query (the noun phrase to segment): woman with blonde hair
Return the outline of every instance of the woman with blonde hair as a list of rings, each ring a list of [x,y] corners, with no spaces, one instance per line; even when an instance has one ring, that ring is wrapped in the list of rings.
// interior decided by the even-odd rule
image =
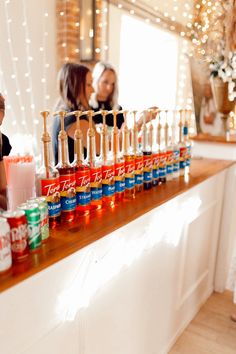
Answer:
[[[98,111],[102,109],[109,111],[110,110],[120,110],[122,109],[118,102],[118,81],[116,72],[112,65],[108,63],[100,61],[95,65],[92,73],[94,93],[91,96],[89,103],[93,110]],[[108,126],[113,127],[113,115],[109,113],[106,117],[106,122]],[[120,129],[124,121],[123,114],[117,114],[117,125]],[[94,116],[94,123],[97,124],[102,123],[102,115]]]

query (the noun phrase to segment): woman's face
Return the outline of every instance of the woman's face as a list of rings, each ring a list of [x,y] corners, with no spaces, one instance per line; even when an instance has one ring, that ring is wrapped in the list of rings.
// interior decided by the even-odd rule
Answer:
[[[114,90],[114,86],[116,81],[116,77],[113,71],[108,69],[104,71],[100,78],[98,82],[98,89],[97,96],[98,100],[102,101],[106,101],[113,92]]]
[[[84,108],[88,108],[88,102],[90,98],[91,95],[94,91],[92,84],[92,75],[90,71],[89,71],[86,76],[85,85],[85,97],[80,97],[80,101],[82,105]]]

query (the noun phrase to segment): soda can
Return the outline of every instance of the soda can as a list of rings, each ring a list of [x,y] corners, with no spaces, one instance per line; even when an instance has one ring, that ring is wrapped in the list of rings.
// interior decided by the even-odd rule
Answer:
[[[10,227],[6,219],[1,217],[0,218],[0,272],[4,272],[8,270],[11,267],[12,263],[11,247],[10,238]]]
[[[12,255],[13,261],[21,261],[25,259],[29,254],[28,239],[28,230],[27,221],[24,210],[17,210],[12,212],[8,211],[7,211],[3,213],[3,217],[6,218],[10,226],[10,233],[11,245]]]
[[[28,225],[28,242],[30,251],[34,251],[38,250],[41,245],[40,221],[40,215],[39,208],[37,203],[23,203],[17,208],[24,211],[25,211],[26,216]]]
[[[38,204],[38,206],[40,214],[40,226],[41,238],[43,243],[46,242],[49,236],[49,225],[48,206],[47,201],[45,197],[40,197],[36,198],[30,198],[32,199],[28,200],[28,203],[34,203]]]

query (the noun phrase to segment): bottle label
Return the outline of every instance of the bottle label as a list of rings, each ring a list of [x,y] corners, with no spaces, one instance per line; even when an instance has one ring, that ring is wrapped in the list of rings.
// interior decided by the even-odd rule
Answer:
[[[61,210],[64,212],[72,211],[75,210],[76,206],[76,182],[75,173],[71,174],[60,175],[60,179],[61,199]]]
[[[188,135],[188,126],[184,126],[183,129],[183,135],[186,135],[184,136]]]
[[[125,167],[124,163],[118,163],[116,164],[115,165],[115,191],[116,193],[120,193],[124,192],[125,188]]]
[[[144,164],[143,159],[144,161],[143,156],[136,156],[135,159],[135,174],[141,175],[143,172],[143,168]]]
[[[191,145],[188,145],[186,149],[186,165],[187,167],[190,166],[191,160]]]
[[[125,161],[125,187],[126,189],[130,189],[134,188],[135,182],[134,172],[135,170],[135,162],[133,158],[131,161]]]
[[[143,156],[136,156],[135,159],[135,185],[137,185],[139,186],[143,184]]]
[[[143,173],[139,174],[135,174],[135,185],[142,185],[143,183]]]
[[[160,160],[159,154],[153,154],[152,157],[152,161],[153,169],[157,169],[159,166],[159,158]]]
[[[159,177],[165,177],[166,175],[166,154],[167,153],[163,152],[159,154]]]
[[[76,201],[78,206],[86,206],[90,204],[91,200],[91,193],[90,191],[88,192],[77,192],[76,195]]]
[[[174,155],[173,168],[173,172],[178,172],[180,167],[179,166],[179,160],[180,154],[179,149],[175,149],[174,151]]]
[[[153,180],[157,180],[159,177],[159,154],[152,154],[152,176]]]
[[[133,177],[135,169],[135,164],[134,160],[130,161],[125,161],[125,177]]]
[[[48,205],[48,210],[49,218],[56,217],[60,215],[61,211],[60,190],[60,181],[59,176],[58,178],[46,179],[41,179],[41,195],[45,197],[47,201]]]
[[[153,180],[155,180],[159,178],[159,169],[157,168],[153,168],[152,172],[152,176]]]
[[[172,174],[173,172],[173,152],[172,150],[168,150],[166,153],[166,173],[168,174]]]
[[[102,197],[102,171],[101,167],[97,167],[99,168],[91,168],[90,171],[90,181],[91,197],[91,201],[97,201],[101,199]]]
[[[151,182],[152,180],[152,156],[150,155],[144,155],[143,158],[144,169],[143,180],[144,183]]]
[[[85,169],[87,170],[77,170],[76,173],[76,202],[78,206],[85,206],[89,205],[91,200],[90,185],[90,173],[89,169]]]
[[[126,189],[130,189],[134,188],[135,184],[135,178],[133,177],[126,177],[125,180],[125,187]]]
[[[186,166],[186,155],[187,151],[185,146],[181,147],[180,148],[180,159],[179,157],[180,165],[180,169],[184,169]]]
[[[115,191],[115,187],[114,174],[115,174],[114,165],[108,165],[110,166],[104,165],[102,167],[102,195],[106,197],[110,197],[114,195]]]

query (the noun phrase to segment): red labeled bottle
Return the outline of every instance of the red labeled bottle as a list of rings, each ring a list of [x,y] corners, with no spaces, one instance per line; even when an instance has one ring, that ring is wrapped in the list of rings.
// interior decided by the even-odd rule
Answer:
[[[161,117],[160,113],[158,117],[157,136],[158,145],[159,155],[159,183],[166,183],[166,151],[164,139],[162,139],[162,133]]]
[[[124,196],[125,186],[125,162],[122,154],[120,150],[120,143],[119,130],[117,126],[117,116],[118,112],[116,111],[112,111],[113,115],[113,118],[114,126],[112,134],[112,148],[114,163],[115,175],[114,180],[115,178],[115,201],[119,202],[123,200]]]
[[[145,113],[147,112],[144,112],[142,130],[142,141],[143,161],[143,178],[144,190],[148,190],[152,188],[152,153],[151,148],[149,144],[149,134],[148,129],[146,124],[146,120]]]
[[[76,178],[76,213],[79,215],[87,215],[90,211],[91,198],[90,185],[90,170],[89,166],[85,163],[84,159],[83,148],[83,136],[82,132],[80,128],[80,116],[84,114],[80,111],[76,111],[71,113],[76,115],[76,128],[74,138],[75,143],[74,148],[74,160],[72,164],[75,168]]]
[[[127,125],[127,111],[124,111],[124,119],[125,119],[123,127],[123,154],[125,162],[125,198],[130,199],[135,198],[135,157],[132,149],[130,145],[130,132]]]
[[[76,200],[76,184],[75,171],[75,167],[70,165],[69,161],[68,150],[68,139],[67,134],[64,128],[64,120],[67,113],[61,110],[59,113],[61,121],[61,129],[58,136],[59,154],[59,161],[56,167],[58,169],[60,177],[60,186],[61,208],[61,220],[69,222],[75,220]]]
[[[42,196],[46,198],[48,209],[49,222],[49,226],[53,228],[60,223],[61,208],[60,195],[60,186],[59,173],[57,169],[52,165],[51,160],[51,137],[47,131],[47,127],[46,122],[49,112],[47,111],[42,111],[41,114],[43,118],[44,126],[44,131],[42,135],[43,151],[43,164],[37,172],[37,192],[38,196]]]
[[[136,121],[136,111],[133,111],[134,124],[132,132],[132,144],[135,161],[135,192],[141,192],[143,189],[143,154],[141,150],[141,147],[138,140],[138,131]]]
[[[109,151],[108,140],[108,131],[106,123],[106,117],[107,111],[103,110],[104,111],[101,111],[103,118],[103,124],[101,132],[101,139],[100,150],[101,148],[100,156],[100,160],[102,167],[102,203],[104,207],[113,206],[115,202],[115,173],[114,160],[112,152]]]
[[[179,130],[179,144],[178,142],[180,154],[179,161],[180,167],[179,165],[180,171],[180,176],[184,176],[185,172],[186,165],[186,161],[187,149],[185,144],[183,141],[183,115],[184,111],[180,110]]]
[[[91,198],[90,209],[92,210],[97,209],[101,209],[102,207],[102,171],[101,164],[100,160],[96,157],[96,148],[95,135],[95,131],[93,127],[92,119],[93,111],[88,111],[89,121],[89,128],[87,134],[87,158],[85,162],[89,166],[90,170],[90,184]]]
[[[151,148],[152,154],[152,185],[154,186],[158,186],[159,182],[159,151],[157,139],[157,135],[155,133],[154,135],[154,130],[152,122],[151,121],[149,128],[149,144]],[[159,110],[155,110],[153,113],[155,114],[155,118],[157,118],[159,115]]]

